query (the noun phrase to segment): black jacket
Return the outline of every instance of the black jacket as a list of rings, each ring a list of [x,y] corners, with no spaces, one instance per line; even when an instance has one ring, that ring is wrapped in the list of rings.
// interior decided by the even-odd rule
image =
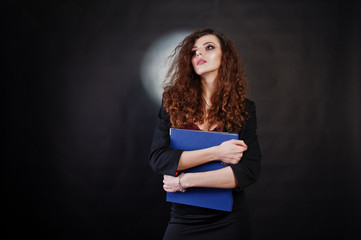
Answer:
[[[232,169],[238,182],[238,191],[242,190],[249,185],[257,181],[260,174],[261,166],[261,153],[257,135],[256,132],[257,128],[256,111],[255,103],[252,101],[247,99],[246,103],[247,105],[247,111],[250,115],[250,116],[239,133],[239,139],[243,140],[249,148],[244,153],[242,158],[239,163],[231,166]],[[175,176],[182,150],[170,149],[169,130],[171,126],[170,121],[170,117],[162,106],[159,112],[158,118],[152,141],[151,152],[149,158],[150,164],[154,172],[164,175],[170,175]]]

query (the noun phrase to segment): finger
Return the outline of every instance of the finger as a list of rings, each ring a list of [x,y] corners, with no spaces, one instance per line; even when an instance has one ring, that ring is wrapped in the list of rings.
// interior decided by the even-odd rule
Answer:
[[[165,184],[169,181],[168,180],[164,178],[163,181],[164,185]]]
[[[235,146],[235,148],[233,148],[233,153],[236,154],[241,154],[247,150],[248,149],[242,146]]]
[[[167,192],[176,192],[173,190],[169,187],[163,187],[163,189]]]
[[[172,177],[173,176],[165,175],[164,174],[163,181],[165,181],[170,180]]]
[[[242,146],[246,148],[247,150],[248,148],[248,147],[246,143],[242,140],[241,139],[242,143]]]
[[[242,153],[246,151],[247,151],[248,148],[241,146],[240,152]]]
[[[233,143],[239,146],[241,146],[247,149],[248,147],[244,141],[242,140],[235,140],[234,138]]]

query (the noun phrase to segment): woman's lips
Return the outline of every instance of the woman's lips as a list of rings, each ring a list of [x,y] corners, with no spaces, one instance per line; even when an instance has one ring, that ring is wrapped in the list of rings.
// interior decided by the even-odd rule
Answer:
[[[205,59],[200,59],[197,61],[197,65],[201,65],[207,62],[208,61],[203,60]]]

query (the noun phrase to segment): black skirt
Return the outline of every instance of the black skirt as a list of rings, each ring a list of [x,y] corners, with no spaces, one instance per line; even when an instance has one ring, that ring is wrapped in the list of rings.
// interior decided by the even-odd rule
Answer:
[[[200,240],[204,239],[209,240],[232,240],[245,239],[250,240],[252,235],[251,218],[249,212],[248,205],[245,200],[243,193],[241,193],[235,200],[237,199],[236,203],[232,212],[227,212],[207,209],[172,203],[171,217],[164,235],[163,240]]]

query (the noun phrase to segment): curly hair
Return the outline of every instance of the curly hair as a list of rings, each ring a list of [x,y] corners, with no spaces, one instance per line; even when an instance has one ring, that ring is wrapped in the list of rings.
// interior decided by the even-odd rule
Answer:
[[[207,121],[208,126],[216,125],[223,127],[228,131],[239,132],[248,116],[246,109],[246,87],[248,82],[243,65],[235,47],[232,42],[219,32],[209,28],[205,28],[197,30],[186,37],[174,50],[171,56],[173,59],[164,83],[163,106],[170,117],[171,127],[180,128],[194,124],[202,124]],[[191,52],[196,40],[205,35],[213,35],[218,38],[221,46],[222,54],[221,63],[216,82],[217,86],[217,90],[211,98],[212,106],[206,111],[206,103],[202,96],[202,84],[199,75],[196,74],[191,63],[192,56]]]

